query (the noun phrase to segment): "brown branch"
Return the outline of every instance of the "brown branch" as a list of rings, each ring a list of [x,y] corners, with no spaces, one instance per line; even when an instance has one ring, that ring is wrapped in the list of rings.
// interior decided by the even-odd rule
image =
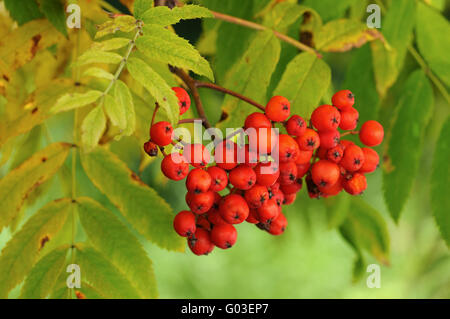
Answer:
[[[275,30],[270,29],[262,25],[246,20],[236,17],[221,13],[213,11],[211,11],[215,18],[221,20],[231,23],[244,26],[256,30],[272,30],[275,36],[281,40],[292,45],[297,48],[301,50],[309,52],[315,54],[318,58],[322,58],[322,55],[314,49],[286,35]]]
[[[238,98],[256,107],[262,111],[264,112],[265,108],[262,105],[251,99],[238,93],[212,83],[203,82],[199,81],[195,81],[196,88],[197,87],[201,87],[208,88],[219,91],[224,93]]]
[[[351,135],[349,134],[354,135],[359,134],[359,131],[349,131],[342,133],[340,136],[342,137],[347,135]]]
[[[159,108],[159,104],[157,103],[155,103],[155,109],[154,109],[151,122],[151,126],[153,126],[155,120],[156,114]]]
[[[181,124],[194,123],[196,121],[202,121],[203,123],[203,119],[199,118],[195,118],[191,119],[185,119],[179,120],[178,124],[180,125]]]

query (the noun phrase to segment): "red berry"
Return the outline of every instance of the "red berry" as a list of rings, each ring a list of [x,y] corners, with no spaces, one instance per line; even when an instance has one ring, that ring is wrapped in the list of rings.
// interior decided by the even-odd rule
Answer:
[[[344,109],[348,107],[352,107],[354,103],[354,96],[352,92],[348,90],[343,90],[336,92],[332,97],[332,104],[339,109]]]
[[[335,147],[339,143],[340,139],[340,133],[336,130],[331,130],[327,131],[320,131],[319,134],[321,149],[322,147],[326,149],[327,149]]]
[[[249,146],[247,143],[244,147],[244,163],[248,166],[253,168],[257,165],[259,161],[259,157],[257,152],[255,151],[257,150],[250,150]]]
[[[173,130],[172,126],[169,122],[163,121],[155,123],[151,127],[150,132],[150,136],[152,141],[159,146],[166,146],[171,143]]]
[[[290,136],[286,134],[280,134],[278,143],[279,147],[279,158],[280,162],[295,161],[297,158],[300,151],[300,150],[296,141]]]
[[[197,217],[197,219],[196,226],[204,229],[208,231],[211,231],[211,224],[206,217],[206,214],[204,214]]]
[[[324,187],[329,186],[334,184],[338,181],[340,174],[340,170],[337,164],[327,160],[319,160],[318,162],[314,163],[312,167],[311,172],[312,179],[316,185]]]
[[[230,170],[237,166],[237,144],[232,141],[228,140],[224,140],[218,144],[215,148],[214,154],[214,158],[217,166],[226,170]]]
[[[308,174],[305,179],[306,184],[308,192],[309,197],[312,198],[319,198],[320,194],[321,194],[317,186],[312,179],[312,178],[311,174]]]
[[[303,135],[307,127],[306,123],[303,118],[298,115],[292,115],[286,123],[285,128],[286,126],[287,133],[292,136],[299,136]]]
[[[218,225],[213,228],[210,235],[211,235],[211,241],[218,247],[223,249],[227,249],[232,247],[235,243],[237,239],[237,232],[234,226],[230,224],[226,224],[224,225]]]
[[[144,143],[144,150],[148,155],[152,157],[157,156],[158,152],[158,146],[154,143],[151,141],[146,141],[148,142]]]
[[[346,147],[347,147],[351,145],[355,145],[355,143],[349,140],[341,140],[340,143],[340,145],[342,145],[345,151]]]
[[[230,194],[225,196],[220,203],[219,207],[219,211],[221,216],[227,223],[232,224],[237,224],[241,223],[248,217],[249,213],[249,208],[247,203],[243,197],[237,194]]]
[[[177,181],[181,180],[185,178],[189,171],[189,166],[186,162],[183,156],[178,153],[172,153],[169,155],[165,156],[161,163],[161,169],[164,175],[168,178]]]
[[[346,170],[350,172],[352,172],[356,171],[360,169],[364,163],[364,154],[360,147],[356,145],[350,145],[345,148],[343,157],[342,158],[340,162],[340,165]]]
[[[299,152],[296,160],[295,161],[296,164],[305,164],[309,162],[310,162],[311,158],[313,154],[313,151],[307,151],[299,150]]]
[[[280,122],[284,121],[289,117],[290,113],[290,103],[285,97],[281,96],[273,96],[269,101],[266,106],[265,111],[266,116],[271,120],[276,122]]]
[[[188,93],[183,88],[179,87],[172,87],[172,89],[175,93],[178,99],[178,101],[180,108],[180,115],[184,114],[189,108],[191,103],[191,101]]]
[[[207,255],[212,252],[214,248],[214,244],[211,242],[210,233],[202,228],[198,228],[195,233],[192,237],[188,238],[188,244],[192,252],[197,255]]]
[[[372,147],[375,146],[380,145],[383,140],[384,134],[384,130],[382,125],[378,122],[373,120],[369,120],[363,124],[359,132],[359,136],[360,140],[364,145]]]
[[[295,182],[291,184],[285,185],[281,185],[281,187],[280,188],[284,195],[294,194],[301,190],[303,181],[302,180],[301,178],[297,178]]]
[[[185,237],[189,237],[193,235],[195,233],[196,229],[196,220],[195,216],[192,212],[184,210],[184,211],[179,212],[175,217],[173,221],[173,226],[175,230],[180,236]]]
[[[256,174],[254,170],[250,167],[246,165],[241,164],[235,168],[230,171],[229,176],[229,182],[235,187],[241,190],[247,190],[254,186],[256,182]]]
[[[255,112],[251,114],[246,117],[245,121],[244,126],[245,129],[252,128],[260,128],[264,127],[267,128],[271,128],[271,123],[269,119],[263,113]]]
[[[255,209],[250,209],[249,214],[246,220],[249,223],[255,224],[259,223],[259,222],[257,214],[257,210]]]
[[[218,209],[213,208],[208,211],[206,216],[207,216],[209,222],[213,224],[214,226],[228,224],[221,216]]]
[[[352,130],[356,128],[358,121],[359,117],[359,113],[356,109],[352,107],[344,108],[341,112],[341,119],[339,127],[343,130]]]
[[[211,177],[212,181],[211,180],[210,190],[216,192],[218,192],[224,189],[228,184],[228,177],[226,171],[219,167],[215,166],[207,167],[207,171]]]
[[[253,187],[246,191],[244,196],[250,208],[257,208],[264,204],[269,198],[269,193],[267,187],[265,186],[259,185],[257,184],[253,186]]]
[[[271,223],[267,229],[268,232],[273,235],[280,235],[284,232],[286,228],[288,223],[286,218],[282,212],[280,212],[277,218],[271,222]],[[295,193],[294,196],[295,198]]]
[[[266,224],[270,224],[273,220],[277,218],[279,213],[280,213],[280,208],[277,203],[274,199],[269,199],[264,205],[260,206],[257,210],[258,215],[258,219],[261,223]]]
[[[325,149],[327,148],[320,146],[322,147],[320,147],[316,150],[315,157],[319,158],[320,159],[327,159],[327,155],[328,149]]]
[[[297,178],[297,167],[295,163],[293,162],[288,162],[284,163],[280,163],[280,176],[278,180],[281,186],[282,185],[286,185],[291,184],[295,182]]]
[[[366,148],[364,147],[360,149],[362,149],[364,156],[364,162],[358,172],[361,173],[369,173],[375,171],[375,170],[378,166],[379,162],[379,156],[377,152],[370,148]]]
[[[278,138],[277,134],[275,130],[271,128],[258,128],[256,129],[249,129],[245,132],[248,136],[249,144],[249,149],[256,152],[260,155],[270,154],[275,146],[277,142]]]
[[[331,185],[323,186],[318,186],[319,191],[323,194],[324,197],[337,195],[343,188],[343,183],[344,179],[342,175],[340,175],[338,181],[335,183]]]
[[[267,162],[265,163],[260,163],[256,166],[254,170],[256,174],[256,180],[259,185],[268,186],[270,186],[274,184],[277,180],[280,174],[279,168],[277,164],[274,162]]]
[[[344,147],[340,144],[338,144],[338,145],[332,148],[328,149],[327,154],[327,159],[335,163],[339,163],[341,160],[343,156],[344,152]]]
[[[190,198],[188,205],[192,212],[199,215],[205,213],[210,210],[213,205],[214,201],[214,192],[210,191],[205,192],[197,194],[195,193],[191,193]]]
[[[320,146],[320,141],[318,133],[312,129],[308,128],[307,128],[302,136],[297,137],[296,140],[299,146],[300,150],[308,151],[312,151],[316,149]]]
[[[186,186],[187,190],[199,194],[197,193],[202,193],[207,191],[210,189],[212,181],[211,175],[206,171],[202,169],[198,168],[191,170],[188,175],[186,181]]]
[[[344,189],[350,194],[353,195],[357,195],[362,193],[367,187],[367,182],[366,178],[363,174],[359,173],[354,173],[353,175],[346,179],[344,179],[343,184]]]
[[[308,171],[311,165],[311,164],[309,161],[308,163],[302,164],[296,164],[297,168],[297,178],[302,178]]]
[[[189,163],[193,166],[198,168],[205,167],[210,161],[210,155],[209,150],[205,148],[206,147],[202,144],[189,144],[184,146],[183,151],[183,155],[187,161]]]
[[[340,122],[341,116],[338,110],[334,107],[330,105],[321,105],[314,110],[311,116],[311,122],[314,127],[319,131],[337,130]]]
[[[276,190],[272,190],[268,193],[270,194],[269,198],[275,200],[275,201],[280,208],[283,203],[284,203],[285,197],[284,193],[279,189],[274,189]]]

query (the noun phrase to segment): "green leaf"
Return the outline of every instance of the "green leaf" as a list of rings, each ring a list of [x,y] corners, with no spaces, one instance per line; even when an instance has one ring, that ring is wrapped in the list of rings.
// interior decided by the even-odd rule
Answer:
[[[12,221],[16,217],[26,198],[30,193],[34,189],[54,175],[64,163],[72,145],[65,143],[55,143],[48,146],[44,149],[36,153],[21,165],[0,180],[0,231]]]
[[[82,156],[82,164],[89,178],[100,191],[106,195],[109,199],[123,214],[132,225],[138,231],[147,238],[159,246],[166,249],[184,251],[184,241],[172,231],[172,223],[173,215],[170,207],[156,192],[145,184],[133,173],[128,168],[117,156],[103,148],[96,148],[91,152]]]
[[[68,35],[66,25],[66,18],[64,6],[61,1],[49,0],[38,0],[41,12],[43,12],[45,16],[52,24],[57,30],[67,37]]]
[[[154,26],[144,26],[144,36],[137,39],[136,44],[139,50],[149,57],[174,66],[191,70],[200,75],[204,75],[214,82],[214,76],[209,64],[187,40],[179,37],[174,33],[166,29]]]
[[[127,68],[131,75],[137,82],[142,84],[156,100],[159,105],[165,110],[170,121],[173,124],[178,121],[179,111],[178,101],[171,87],[162,79],[160,75],[144,62],[137,58],[130,58],[127,64]]]
[[[35,263],[41,256],[41,251],[47,240],[51,240],[62,228],[71,210],[71,199],[64,199],[51,202],[42,208],[26,222],[24,226],[18,231],[6,245],[0,256],[0,271],[9,275],[0,277],[0,298],[6,298],[8,292],[23,280]]]
[[[123,81],[117,80],[115,84],[115,92],[114,90],[115,100],[117,105],[122,111],[125,115],[126,126],[123,131],[122,135],[128,136],[134,133],[136,126],[136,119],[135,110],[132,97],[130,92],[127,86]]]
[[[308,52],[305,52],[298,55],[288,64],[284,73],[277,87],[274,91],[274,95],[282,95],[289,99],[291,103],[291,112],[308,117],[316,106],[319,104],[320,100],[327,90],[331,80],[331,72],[329,67],[323,60]]]
[[[324,25],[321,29],[316,38],[316,48],[322,51],[331,52],[343,52],[348,51],[354,48],[358,48],[367,42],[383,38],[381,34],[378,30],[369,28],[363,23],[357,20],[345,19],[340,19],[338,20],[334,20]]]
[[[389,138],[387,152],[387,160],[384,165],[383,183],[384,197],[391,215],[395,221],[398,221],[402,209],[410,193],[417,170],[421,153],[423,135],[432,111],[433,105],[433,91],[428,79],[422,71],[418,70],[411,74],[405,84],[401,98],[397,107],[398,111],[392,127],[391,135]]]
[[[93,103],[97,101],[101,97],[103,93],[100,91],[95,90],[91,90],[84,93],[68,93],[60,97],[56,103],[51,109],[50,112],[56,113],[70,110],[88,105]]]
[[[19,1],[15,0],[5,0],[4,3],[6,8],[9,12],[12,18],[20,25],[21,25],[32,20],[38,19],[44,17],[38,6],[35,0],[23,0]]]
[[[342,224],[347,217],[351,202],[351,196],[346,193],[339,194],[339,195],[323,199],[327,209],[326,211],[327,213],[328,226],[330,229],[338,227]]]
[[[117,64],[123,60],[123,57],[119,54],[112,52],[103,51],[91,49],[82,54],[75,63],[76,66],[79,66],[87,64],[96,63]]]
[[[244,55],[234,66],[230,72],[230,75],[224,86],[251,98],[260,103],[265,104],[266,92],[271,76],[274,71],[280,56],[280,42],[274,35],[272,31],[267,30],[257,33]],[[221,127],[237,128],[242,126],[242,122],[247,115],[255,110],[254,106],[249,105],[245,102],[230,96],[226,96],[221,109],[228,114],[228,118],[224,122],[220,123]]]
[[[86,150],[90,151],[93,148],[98,145],[98,143],[104,132],[106,127],[106,118],[102,106],[97,106],[90,111],[88,115],[84,119],[81,128],[81,137],[82,143]]]
[[[29,274],[22,288],[20,298],[27,299],[44,299],[52,292],[58,277],[63,271],[65,264],[67,253],[70,247],[68,244],[55,249],[40,259],[38,263],[33,268]]]
[[[389,264],[389,235],[386,223],[378,211],[377,211],[360,198],[352,198],[347,218],[341,226],[341,231],[345,233],[348,240],[350,238],[357,250],[365,250],[374,256],[380,262],[387,265]]]
[[[85,300],[86,299],[105,299],[105,296],[95,288],[90,285],[84,281],[80,282],[81,287],[76,289],[75,292],[82,293]],[[63,281],[63,285],[56,289],[49,297],[49,299],[71,299],[72,295],[72,289],[67,287],[66,283],[67,282]],[[77,295],[76,298],[80,299]]]
[[[305,0],[303,3],[304,6],[309,7],[315,10],[321,16],[324,21],[328,21],[339,18],[343,17],[346,11],[353,3],[358,2],[365,2],[358,0],[341,0],[337,1],[333,0],[319,0],[321,1],[313,0]]]
[[[415,1],[402,0],[392,2],[383,20],[382,29],[383,34],[390,46],[388,48],[380,41],[375,41],[371,42],[372,54],[376,84],[377,89],[381,96],[384,96],[389,88],[395,83],[399,72],[402,68],[407,49],[412,39],[412,33],[414,24],[415,8]]]
[[[121,31],[126,33],[135,30],[137,26],[135,17],[128,15],[123,16],[119,16],[102,24],[97,27],[97,32],[94,39],[98,39],[102,37],[107,35],[112,34],[118,31]]]
[[[315,11],[308,7],[289,2],[281,2],[276,5],[268,11],[264,18],[264,25],[268,27],[272,28],[284,34],[290,25],[294,24],[298,20],[306,13],[310,14],[315,21],[316,26],[321,26],[321,19],[319,15]]]
[[[213,17],[212,13],[206,8],[196,5],[185,5],[181,7],[174,7],[172,10],[165,6],[160,6],[152,8],[148,10],[142,15],[142,19],[145,24],[155,24],[160,25],[165,27],[166,26],[177,23],[183,19],[191,19]]]
[[[450,86],[450,62],[446,53],[450,51],[450,39],[447,34],[450,34],[450,25],[447,19],[434,9],[421,2],[418,1],[416,19],[416,35],[418,47],[420,52],[431,68],[447,86]]]
[[[449,179],[450,173],[450,160],[449,162],[450,148],[449,140],[450,132],[450,118],[447,118],[443,126],[435,148],[433,163],[433,169],[431,179],[431,204],[436,222],[444,239],[446,242],[448,247],[450,247],[450,215],[448,210],[450,206],[450,183]]]
[[[110,39],[99,42],[94,42],[91,47],[91,50],[96,50],[107,51],[116,50],[126,46],[126,45],[130,44],[130,39],[126,38],[117,37]]]
[[[84,280],[94,287],[96,290],[101,292],[106,298],[115,299],[136,299],[140,297],[139,294],[129,281],[105,256],[93,248],[83,244],[76,244],[76,252],[75,263],[80,266],[82,280]]]
[[[134,1],[133,10],[134,16],[138,19],[142,19],[143,14],[148,10],[154,6],[154,1],[152,0],[136,0]]]
[[[352,278],[353,282],[359,281],[365,273],[366,267],[366,262],[362,252],[359,246],[358,248],[356,235],[351,227],[339,227],[339,231],[341,235],[353,249],[356,254],[356,259],[353,265]]]
[[[78,212],[83,228],[94,247],[109,259],[121,272],[125,276],[129,279],[131,283],[140,293],[142,298],[156,298],[158,294],[157,292],[156,281],[151,261],[148,257],[145,251],[139,242],[125,226],[112,213],[90,198],[77,198],[79,207]]]
[[[124,130],[127,126],[127,120],[126,118],[125,109],[117,103],[115,99],[111,96],[106,94],[104,104],[105,111],[112,124],[122,130]]]
[[[101,68],[97,67],[92,67],[88,69],[83,73],[83,77],[88,76],[94,77],[102,79],[110,80],[110,81],[114,79],[114,75]]]

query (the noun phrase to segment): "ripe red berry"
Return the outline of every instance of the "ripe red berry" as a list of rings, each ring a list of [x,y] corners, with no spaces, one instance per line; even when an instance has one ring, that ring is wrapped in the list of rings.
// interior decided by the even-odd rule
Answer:
[[[257,184],[253,186],[253,187],[246,191],[244,196],[250,208],[257,208],[264,204],[269,198],[269,193],[267,187],[265,186],[259,185]]]
[[[186,186],[187,190],[199,194],[197,193],[202,193],[207,191],[210,189],[212,181],[211,175],[206,171],[202,169],[198,168],[191,170],[188,175],[186,181]]]
[[[320,141],[318,133],[314,130],[309,128],[307,128],[302,136],[297,137],[296,140],[299,146],[300,150],[308,151],[312,151],[316,149],[320,146]]]
[[[237,224],[241,223],[248,217],[249,213],[249,208],[247,203],[243,197],[237,194],[229,194],[222,199],[219,206],[219,211],[221,216],[227,223],[232,224]]]
[[[363,147],[362,149],[364,156],[364,162],[358,172],[361,173],[369,173],[375,171],[375,170],[378,166],[379,162],[379,156],[377,152],[370,148]]]
[[[150,132],[150,136],[152,141],[159,146],[165,146],[171,143],[173,130],[172,126],[169,122],[163,121],[155,123],[151,127]]]
[[[341,147],[342,145],[345,151],[346,148],[347,147],[351,145],[355,145],[355,143],[349,140],[341,140],[340,143]]]
[[[348,107],[352,107],[354,103],[354,96],[352,92],[348,90],[343,90],[336,92],[332,97],[332,104],[339,109],[344,109]]]
[[[344,178],[343,185],[344,189],[350,194],[353,195],[357,195],[362,193],[367,187],[367,182],[366,178],[363,174],[359,173],[354,173],[354,174],[345,179]]]
[[[257,152],[255,151],[257,150],[250,150],[249,146],[247,143],[244,147],[244,163],[248,166],[253,168],[257,165],[259,161],[259,157]]]
[[[309,162],[310,162],[311,158],[313,154],[313,151],[307,151],[299,150],[298,156],[297,157],[295,161],[296,164],[305,164]]]
[[[334,107],[330,105],[321,105],[314,110],[311,116],[311,122],[314,127],[319,131],[337,130],[340,122],[341,116],[338,110]]]
[[[360,147],[356,145],[350,145],[345,148],[343,157],[342,158],[340,162],[340,165],[346,170],[350,172],[352,172],[356,171],[360,169],[364,163],[364,154]]]
[[[189,171],[189,166],[186,162],[183,156],[178,153],[172,153],[169,155],[165,156],[161,163],[161,169],[164,175],[168,178],[177,181],[181,180],[185,178]]]
[[[241,190],[247,190],[254,186],[256,182],[256,174],[254,170],[250,167],[246,165],[241,164],[235,168],[230,171],[229,176],[229,182],[235,187]]]
[[[175,93],[178,99],[178,101],[180,108],[180,115],[184,114],[189,108],[191,103],[191,101],[188,93],[183,88],[179,87],[172,87],[172,89]]]
[[[343,188],[343,183],[344,179],[342,175],[340,175],[338,181],[335,183],[331,185],[323,186],[318,186],[319,191],[321,192],[324,197],[337,195]]]
[[[235,243],[237,239],[237,232],[234,226],[230,224],[226,224],[224,225],[218,225],[213,228],[210,235],[211,235],[211,241],[218,247],[222,249],[227,249],[232,247]]]
[[[280,122],[284,121],[289,117],[290,113],[290,103],[285,97],[281,96],[273,96],[269,101],[266,106],[265,111],[266,116],[271,120],[276,122]]]
[[[328,148],[327,155],[327,159],[335,163],[339,163],[341,160],[343,156],[344,152],[344,147],[340,144],[336,145],[336,146],[329,149]]]
[[[204,229],[208,231],[211,231],[211,224],[206,217],[206,214],[204,214],[197,217],[197,219],[196,226]]]
[[[302,178],[308,171],[311,165],[311,164],[309,161],[308,163],[302,164],[296,164],[297,168],[297,178]]]
[[[286,185],[291,184],[295,182],[297,178],[297,167],[295,163],[296,162],[288,162],[284,163],[280,163],[280,176],[278,180],[281,186],[282,185]]]
[[[277,218],[279,213],[280,213],[280,208],[277,203],[274,199],[269,199],[264,205],[260,206],[257,210],[258,215],[258,219],[261,223],[266,224],[270,224],[273,220]]]
[[[344,108],[341,112],[341,119],[339,127],[343,130],[352,130],[356,128],[358,121],[359,117],[359,113],[356,109],[352,107]]]
[[[153,157],[157,155],[158,153],[158,146],[156,144],[151,141],[146,141],[148,142],[144,143],[144,150],[149,156]]]
[[[195,216],[192,212],[184,210],[184,211],[179,212],[175,217],[173,221],[173,226],[175,230],[180,236],[185,237],[189,237],[193,235],[195,233],[196,229],[196,220]]]
[[[311,174],[308,174],[305,179],[306,184],[309,197],[312,198],[319,198],[319,197],[321,193],[318,188],[318,187],[314,182],[312,179],[312,178]]]
[[[327,155],[328,149],[325,149],[327,148],[320,146],[322,147],[320,147],[316,150],[315,157],[319,158],[320,159],[327,159]]]
[[[306,123],[304,119],[298,115],[292,115],[286,123],[285,126],[288,134],[292,136],[299,136],[303,135],[307,127]]]
[[[380,145],[383,140],[384,134],[384,130],[382,125],[378,122],[373,120],[369,120],[363,124],[359,132],[359,136],[360,140],[364,145],[372,147],[375,146]]]
[[[245,120],[244,127],[245,129],[252,128],[263,128],[261,127],[269,128],[271,127],[271,123],[269,119],[262,113],[258,112],[254,112],[247,116]]]
[[[285,196],[283,192],[279,189],[274,189],[269,192],[269,198],[275,200],[275,201],[280,208],[283,204],[285,199]]]
[[[277,218],[271,222],[271,223],[267,229],[268,232],[273,235],[281,235],[285,230],[287,226],[288,222],[285,216],[282,212],[280,212]]]
[[[188,239],[188,244],[192,252],[197,255],[207,255],[212,252],[215,246],[214,245],[211,241],[210,234],[209,232],[201,228],[197,228],[197,229],[193,236],[189,238]]]
[[[232,141],[228,140],[224,140],[218,144],[215,148],[214,154],[214,158],[217,166],[226,170],[230,170],[237,166],[237,144]]]
[[[300,150],[296,141],[290,136],[286,134],[280,134],[278,143],[279,147],[279,162],[295,161],[297,158],[300,151]]]
[[[209,150],[205,148],[206,147],[202,144],[189,144],[184,146],[183,151],[183,155],[189,164],[190,164],[195,167],[199,168],[206,167],[206,166],[210,161],[210,155]]]
[[[274,184],[277,180],[280,174],[279,168],[277,164],[274,162],[267,162],[265,163],[260,163],[256,166],[254,170],[256,174],[256,180],[259,185],[268,186],[270,186]]]
[[[338,180],[340,175],[340,170],[337,164],[327,160],[319,160],[318,162],[314,163],[311,169],[311,176],[314,183],[318,186],[324,187],[335,184]]]
[[[216,192],[218,192],[224,189],[228,184],[228,177],[226,171],[219,167],[215,166],[207,167],[207,171],[211,177],[212,181],[211,180],[210,190]]]
[[[281,185],[280,188],[284,195],[293,194],[294,194],[301,190],[303,181],[302,180],[301,178],[297,178],[295,182],[287,185]]]
[[[202,193],[198,193],[198,194],[190,192],[191,194],[190,196],[188,205],[192,212],[199,215],[205,213],[210,210],[213,205],[214,201],[214,192],[210,191],[209,191]]]
[[[250,209],[249,214],[246,220],[249,223],[255,224],[259,223],[259,222],[257,214],[257,210],[255,209]]]
[[[335,130],[330,130],[326,131],[321,131],[317,134],[319,134],[321,148],[327,149],[335,147],[339,143],[340,139],[340,135],[339,131]]]
[[[221,225],[228,224],[221,216],[218,209],[214,208],[211,208],[207,213],[207,215],[206,215],[209,222],[215,226],[217,225]]]
[[[271,128],[259,128],[255,129],[249,129],[245,131],[248,136],[249,144],[249,149],[256,152],[260,155],[270,154],[277,143],[278,136],[275,130]]]

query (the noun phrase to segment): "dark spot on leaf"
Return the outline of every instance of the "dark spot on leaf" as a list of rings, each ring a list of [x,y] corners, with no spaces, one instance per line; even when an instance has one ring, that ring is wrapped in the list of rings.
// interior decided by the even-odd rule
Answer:
[[[38,46],[40,41],[42,37],[40,34],[33,36],[32,39],[32,46],[30,50],[32,57],[34,57],[38,49]]]
[[[38,107],[36,107],[32,109],[31,113],[34,114],[38,111]]]
[[[50,239],[48,235],[46,235],[40,239],[39,251],[40,250],[41,250]]]
[[[8,76],[4,74],[3,77],[4,80],[8,82],[10,81],[8,80],[10,80]]]
[[[313,47],[314,47],[313,35],[312,32],[308,31],[304,31],[300,32],[300,42],[301,42],[308,46]]]
[[[227,119],[229,115],[224,111],[223,111],[219,120],[219,122],[221,122]]]
[[[46,159],[48,158],[44,157],[40,160],[44,163],[48,160]]]

